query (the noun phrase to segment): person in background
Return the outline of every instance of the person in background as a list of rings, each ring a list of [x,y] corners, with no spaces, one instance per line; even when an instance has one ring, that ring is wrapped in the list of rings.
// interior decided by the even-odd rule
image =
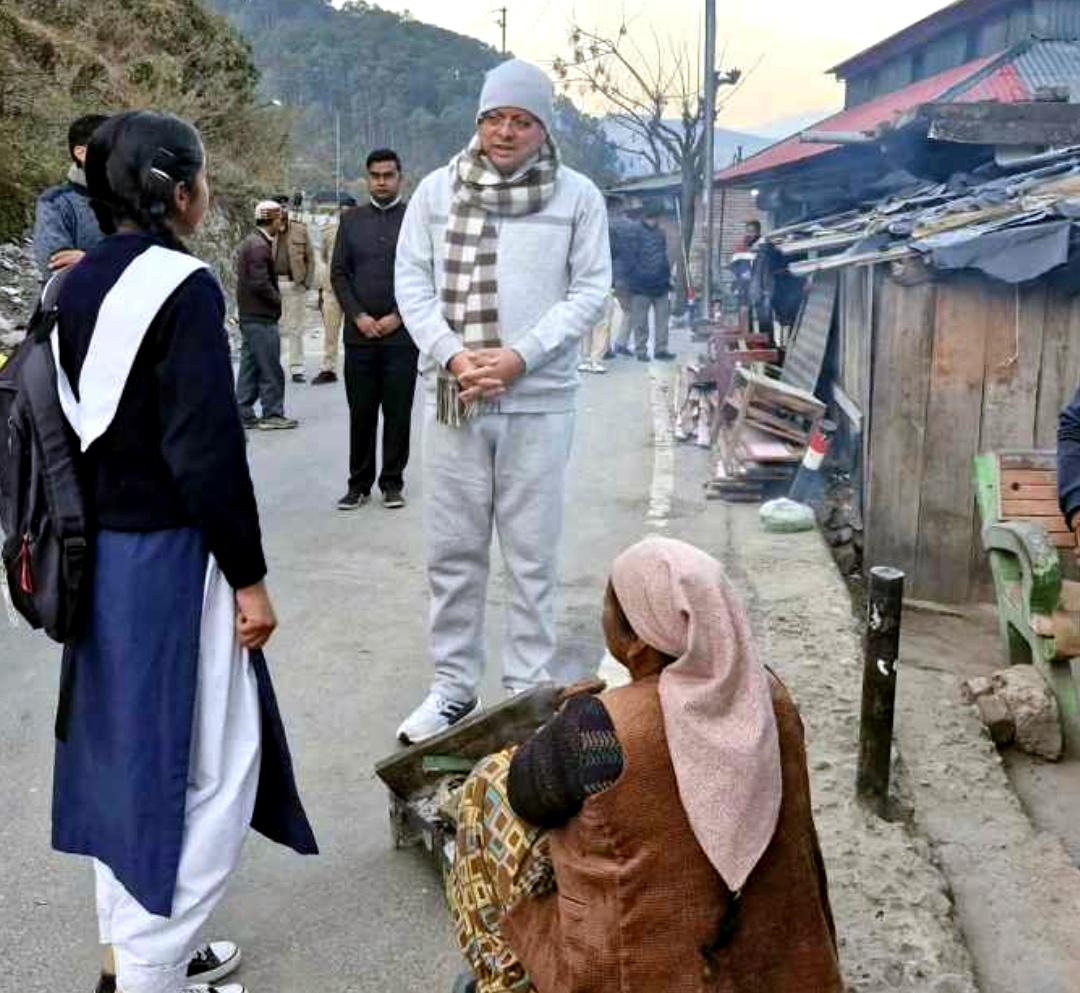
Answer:
[[[290,216],[287,197],[281,196],[276,199],[281,206],[281,231],[275,242],[275,265],[281,297],[280,335],[284,341],[289,372],[294,383],[304,383],[306,379],[303,345],[303,336],[306,319],[307,291],[314,286],[317,273],[316,257],[307,227],[299,218],[299,203],[295,209],[296,217]]]
[[[64,411],[78,439],[88,518],[94,522],[91,588],[81,632],[64,647],[54,766],[52,840],[55,850],[93,858],[99,937],[107,952],[97,993],[182,993],[193,981],[203,991],[239,965],[239,949],[226,941],[196,948],[198,934],[221,899],[237,866],[249,825],[304,854],[318,850],[295,788],[263,649],[278,625],[268,589],[259,518],[233,386],[222,290],[217,278],[180,240],[196,231],[210,203],[205,154],[198,131],[178,118],[146,111],[118,114],[95,131],[86,158],[87,186],[105,236],[66,277],[57,300],[58,389]],[[217,993],[243,993],[243,986],[231,982]]]
[[[84,169],[87,146],[96,129],[108,118],[103,115],[93,114],[80,117],[71,124],[68,131],[68,150],[73,163],[69,168],[67,181],[44,192],[37,201],[33,238],[33,252],[42,280],[46,280],[56,271],[74,264],[103,237],[88,196]]]
[[[744,229],[744,236],[740,241],[736,248],[736,252],[748,252],[754,250],[761,238],[762,233],[761,222],[755,219],[746,222]]]
[[[242,422],[245,428],[276,430],[296,428],[298,422],[284,415],[285,380],[280,360],[281,343],[278,323],[281,315],[281,299],[275,267],[275,242],[281,230],[282,208],[276,201],[261,201],[255,208],[255,230],[239,246],[236,265],[238,313],[242,340],[240,363],[236,391]],[[257,401],[261,406],[261,416],[256,418],[254,407]]]
[[[630,684],[599,694],[571,692],[559,713],[522,745],[482,760],[462,786],[454,861],[447,878],[447,894],[459,942],[473,974],[457,986],[489,993],[703,993],[708,990],[753,993],[843,993],[825,868],[813,819],[803,725],[788,690],[758,657],[743,605],[718,560],[682,541],[652,536],[624,551],[613,564],[601,615],[608,652],[630,673]]]
[[[509,583],[502,646],[502,684],[511,694],[557,678],[555,613],[567,467],[573,435],[579,339],[599,320],[611,283],[607,220],[602,194],[588,178],[562,165],[551,132],[555,88],[539,67],[514,59],[488,72],[480,98],[475,136],[450,164],[424,178],[413,197],[402,226],[397,259],[397,297],[401,312],[424,357],[429,389],[424,432],[424,511],[431,595],[430,640],[436,675],[427,696],[398,728],[399,740],[418,741],[436,735],[476,709],[485,662],[485,618],[492,537],[496,529]]]
[[[611,359],[618,355],[631,356],[633,352],[628,344],[631,332],[632,292],[630,288],[630,276],[636,256],[637,225],[631,217],[625,201],[619,197],[607,197],[607,202],[610,221],[609,236],[612,263],[613,289],[618,305],[618,321],[611,325],[611,346],[603,358]]]
[[[604,374],[607,370],[601,359],[605,356],[612,354],[609,347],[611,342],[612,330],[620,327],[623,320],[623,314],[614,290],[608,294],[602,316],[588,333],[582,337],[580,353],[582,359],[577,368],[579,373]]]
[[[332,260],[342,216],[357,205],[356,198],[346,195],[339,202],[337,217],[327,225],[323,231],[319,249],[320,272],[319,293],[319,305],[324,327],[324,354],[322,368],[312,381],[313,385],[335,384],[338,380],[337,371],[343,312],[332,285],[331,270]]]
[[[652,317],[654,343],[653,358],[662,361],[670,361],[676,357],[668,349],[668,338],[670,314],[671,268],[668,251],[667,236],[658,221],[666,213],[663,201],[651,198],[643,204],[641,221],[636,225],[636,241],[628,279],[632,294],[630,321],[634,332],[636,358],[642,362],[649,361],[650,313]]]
[[[399,234],[406,208],[400,194],[402,178],[400,157],[391,148],[372,151],[366,161],[370,203],[355,208],[342,218],[332,261],[331,274],[333,289],[344,310],[345,383],[350,415],[349,476],[347,490],[336,506],[343,511],[353,510],[367,503],[376,480],[377,435],[380,410],[383,418],[382,467],[377,479],[386,509],[404,508],[404,473],[409,459],[412,409],[417,376],[418,352],[399,312],[395,290],[395,261]]]

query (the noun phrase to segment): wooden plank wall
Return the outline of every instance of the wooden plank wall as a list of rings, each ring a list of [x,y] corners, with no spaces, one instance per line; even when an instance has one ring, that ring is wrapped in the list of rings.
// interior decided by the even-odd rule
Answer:
[[[923,475],[926,413],[932,352],[936,286],[929,282],[905,288],[886,277],[878,282],[874,310],[873,391],[866,510],[866,566],[887,565],[901,569],[910,577],[915,575],[921,483]]]
[[[883,279],[875,304],[873,408],[870,447],[867,564],[892,564],[908,573],[907,595],[950,604],[992,599],[991,581],[981,543],[972,480],[972,459],[980,450],[1055,448],[1058,413],[1080,384],[1080,301],[1038,283],[1018,288],[973,275],[959,275],[937,282],[904,287]]]
[[[866,349],[870,348],[868,293],[868,281],[870,270],[865,267],[852,267],[842,271],[840,287],[840,339],[838,352],[840,386],[848,397],[865,413],[866,383]]]

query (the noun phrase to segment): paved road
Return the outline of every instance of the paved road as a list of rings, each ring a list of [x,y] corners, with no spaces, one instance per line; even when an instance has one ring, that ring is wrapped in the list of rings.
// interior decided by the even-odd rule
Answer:
[[[395,725],[425,692],[430,674],[425,641],[427,603],[420,524],[422,499],[418,464],[408,474],[408,509],[392,513],[375,504],[349,515],[333,509],[345,485],[346,415],[342,388],[289,386],[288,410],[303,422],[297,432],[252,434],[250,449],[271,566],[270,583],[282,624],[269,651],[310,817],[322,846],[322,856],[304,860],[251,836],[241,870],[214,921],[214,933],[242,942],[246,961],[240,976],[254,993],[420,993],[447,988],[458,967],[436,875],[419,853],[392,851],[386,827],[386,794],[371,772],[373,763],[392,750]],[[58,669],[57,653],[45,639],[11,627],[0,613],[0,943],[0,993],[51,993],[89,989],[97,966],[90,866],[81,860],[55,855],[48,848],[52,718]],[[594,667],[602,651],[598,611],[608,565],[619,549],[669,515],[683,535],[693,534],[695,518],[706,513],[699,489],[706,470],[705,454],[698,449],[655,450],[652,405],[658,376],[672,371],[621,360],[606,377],[590,377],[581,391],[570,485],[561,616],[562,654],[568,674]],[[496,570],[489,603],[492,658],[497,659],[502,575]],[[498,697],[497,672],[492,671],[486,693]],[[672,505],[670,489],[672,463],[679,482]]]

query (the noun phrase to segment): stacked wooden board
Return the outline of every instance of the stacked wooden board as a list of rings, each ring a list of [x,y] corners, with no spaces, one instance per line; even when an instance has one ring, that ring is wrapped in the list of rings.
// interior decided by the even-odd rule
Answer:
[[[724,499],[752,501],[762,499],[770,488],[781,489],[792,480],[804,455],[811,434],[824,415],[826,406],[809,392],[776,379],[754,369],[737,366],[723,404],[722,419],[726,419],[717,434],[718,460],[716,478],[709,484],[709,495]]]

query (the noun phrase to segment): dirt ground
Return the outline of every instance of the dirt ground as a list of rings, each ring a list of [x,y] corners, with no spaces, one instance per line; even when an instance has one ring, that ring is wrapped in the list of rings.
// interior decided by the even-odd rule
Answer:
[[[982,993],[1015,993],[1018,989],[1046,993],[1076,993],[1080,988],[1080,933],[1075,925],[1075,913],[1080,904],[1080,875],[1075,860],[1080,844],[1080,767],[1075,760],[1045,765],[1011,750],[1003,758],[989,742],[973,709],[958,699],[958,680],[971,675],[985,675],[1002,666],[993,609],[981,606],[956,617],[910,610],[905,618],[901,658],[901,701],[898,736],[906,783],[911,792],[917,827],[928,839],[952,886],[960,923],[976,963],[976,971]]]

